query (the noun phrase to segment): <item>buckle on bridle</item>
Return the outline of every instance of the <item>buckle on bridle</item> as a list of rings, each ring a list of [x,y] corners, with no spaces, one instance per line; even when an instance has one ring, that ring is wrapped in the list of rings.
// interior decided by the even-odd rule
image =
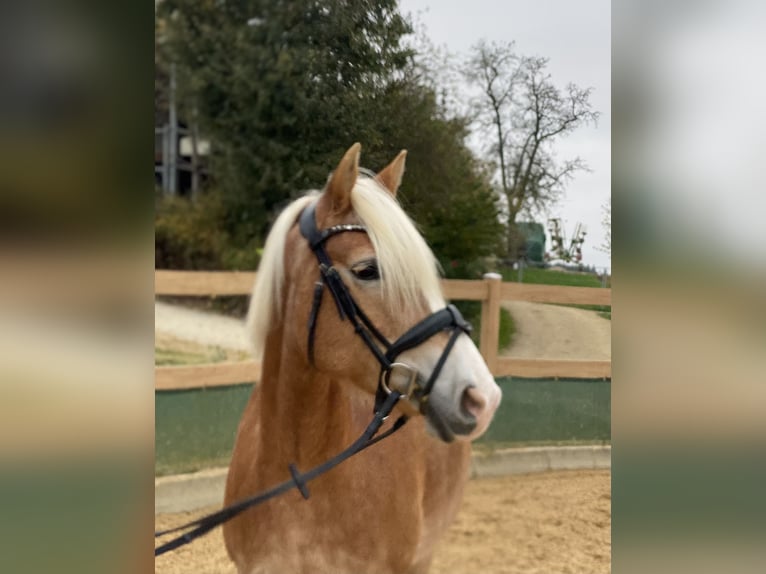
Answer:
[[[380,386],[389,396],[394,390],[403,396],[401,398],[411,399],[415,391],[420,388],[417,382],[419,374],[417,370],[403,363],[392,363],[386,369],[382,370],[380,378]],[[391,377],[392,373],[399,375],[393,381]]]

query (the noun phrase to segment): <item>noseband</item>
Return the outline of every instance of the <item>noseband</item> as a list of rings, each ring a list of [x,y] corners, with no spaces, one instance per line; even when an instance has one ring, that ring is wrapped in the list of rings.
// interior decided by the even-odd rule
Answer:
[[[375,404],[375,412],[394,390],[404,398],[417,403],[420,411],[424,413],[427,406],[428,398],[454,344],[461,333],[470,333],[471,326],[453,304],[433,313],[412,327],[392,343],[381,333],[358,305],[326,252],[324,245],[327,240],[336,235],[347,232],[367,232],[366,227],[359,225],[339,225],[321,230],[317,229],[315,212],[316,202],[302,211],[299,222],[300,231],[318,260],[321,279],[315,283],[313,302],[308,323],[308,352],[310,362],[314,362],[314,342],[319,308],[325,288],[330,292],[335,302],[341,320],[348,320],[381,366]],[[421,385],[418,371],[409,365],[395,361],[400,354],[420,345],[435,335],[444,331],[451,332],[450,338],[427,381]]]

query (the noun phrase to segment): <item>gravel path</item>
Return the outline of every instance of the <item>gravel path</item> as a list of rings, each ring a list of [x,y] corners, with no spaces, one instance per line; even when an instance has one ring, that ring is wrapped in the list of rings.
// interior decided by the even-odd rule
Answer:
[[[161,302],[155,302],[155,331],[159,334],[170,335],[178,339],[194,342],[203,345],[222,347],[226,349],[248,351],[249,346],[242,320],[213,313],[196,310],[177,305],[172,305]]]
[[[518,301],[503,303],[503,307],[511,312],[516,329],[511,345],[500,353],[504,356],[519,358],[571,359],[576,360],[611,360],[611,321],[603,318],[593,311],[561,306]]]
[[[520,358],[532,358],[606,360],[611,360],[611,321],[598,316],[594,311],[544,304],[517,301],[503,303],[504,307],[510,311],[515,323],[516,331],[511,345],[500,354],[506,356]],[[248,351],[249,347],[242,320],[161,302],[155,302],[155,329],[157,333],[169,335],[182,340],[234,350]]]

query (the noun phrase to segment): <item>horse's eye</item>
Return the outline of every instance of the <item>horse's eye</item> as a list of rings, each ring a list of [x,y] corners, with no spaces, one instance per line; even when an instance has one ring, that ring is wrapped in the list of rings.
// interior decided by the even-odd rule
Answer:
[[[355,277],[363,281],[370,281],[377,280],[380,278],[378,266],[376,262],[367,262],[351,270]]]

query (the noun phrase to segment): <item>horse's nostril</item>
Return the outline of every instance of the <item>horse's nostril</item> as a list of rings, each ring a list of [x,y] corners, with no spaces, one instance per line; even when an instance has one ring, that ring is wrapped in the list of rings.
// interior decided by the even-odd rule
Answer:
[[[461,399],[461,406],[463,411],[467,414],[475,418],[478,418],[486,406],[486,398],[474,387],[469,385],[463,393]]]

